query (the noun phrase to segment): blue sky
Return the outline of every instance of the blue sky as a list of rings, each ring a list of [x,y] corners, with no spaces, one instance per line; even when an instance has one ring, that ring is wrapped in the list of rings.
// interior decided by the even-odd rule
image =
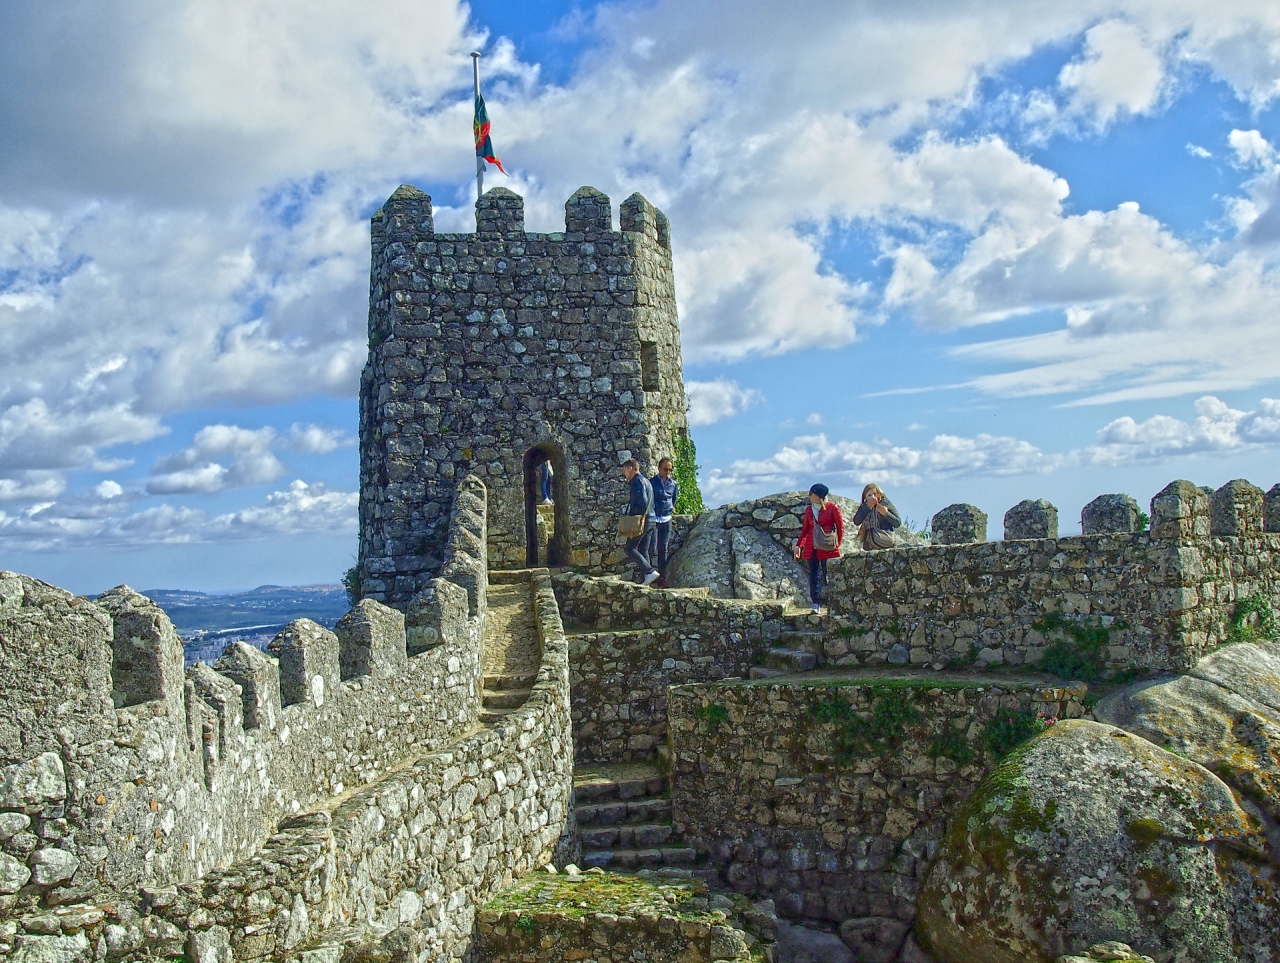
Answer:
[[[566,196],[586,182],[619,199],[639,189],[671,216],[691,413],[708,499],[717,503],[824,482],[849,495],[874,479],[918,525],[949,502],[971,501],[987,511],[996,538],[1004,511],[1022,498],[1049,497],[1069,534],[1092,496],[1122,490],[1144,502],[1174,477],[1216,486],[1236,476],[1274,485],[1280,436],[1280,10],[1272,3],[1137,2],[814,3],[793,9],[761,2],[531,3],[378,0],[370,3],[182,0],[161,10],[139,3],[49,5],[19,0],[0,11],[0,564],[86,593],[117,584],[214,590],[335,581],[356,553],[356,388],[364,354],[369,214],[402,181],[433,194],[440,229],[470,229],[469,50],[481,49],[493,135],[534,230],[556,230]]]

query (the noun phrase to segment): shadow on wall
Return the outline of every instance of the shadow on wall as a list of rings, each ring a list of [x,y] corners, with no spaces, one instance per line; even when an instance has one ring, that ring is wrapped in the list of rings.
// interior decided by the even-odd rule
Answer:
[[[544,442],[526,451],[523,461],[523,479],[525,514],[526,562],[528,567],[568,565],[571,559],[569,472],[563,448],[554,442]],[[539,530],[543,507],[552,508],[547,538],[540,538]],[[547,494],[543,476],[543,465],[550,465],[550,506],[545,505]]]

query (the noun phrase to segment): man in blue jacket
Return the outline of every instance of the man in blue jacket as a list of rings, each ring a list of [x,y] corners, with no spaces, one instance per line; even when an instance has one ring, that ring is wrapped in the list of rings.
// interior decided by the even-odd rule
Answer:
[[[645,526],[642,534],[626,540],[626,554],[639,565],[643,575],[642,584],[648,586],[659,578],[659,573],[651,564],[648,557],[655,527],[654,516],[654,492],[650,483],[640,472],[638,463],[634,458],[623,461],[622,469],[629,486],[629,502],[626,514],[630,516],[645,515]]]
[[[657,568],[665,581],[672,519],[678,495],[678,484],[672,476],[673,463],[671,459],[665,457],[659,460],[657,473],[650,481],[653,492],[653,509],[655,518],[654,553]]]

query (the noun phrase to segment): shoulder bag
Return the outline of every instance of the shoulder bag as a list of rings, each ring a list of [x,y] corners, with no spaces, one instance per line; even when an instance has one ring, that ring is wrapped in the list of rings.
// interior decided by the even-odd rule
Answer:
[[[838,545],[837,535],[835,529],[829,532],[824,529],[819,520],[819,512],[811,508],[813,519],[812,539],[814,549],[821,551],[835,551]]]

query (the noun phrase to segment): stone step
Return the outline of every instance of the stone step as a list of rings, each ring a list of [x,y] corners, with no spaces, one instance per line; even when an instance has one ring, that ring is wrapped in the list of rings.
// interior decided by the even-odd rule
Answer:
[[[665,791],[666,781],[656,767],[628,766],[611,773],[609,766],[590,771],[580,776],[575,776],[575,803],[580,806],[586,803],[604,802],[612,800],[627,800],[661,795]]]
[[[791,672],[778,670],[760,666],[756,666],[749,669],[749,679],[767,679],[783,677],[792,674]]]
[[[502,674],[484,676],[484,690],[493,691],[515,689],[531,689],[537,678],[536,674],[518,674],[514,675]]]
[[[788,673],[804,672],[814,669],[817,664],[817,656],[810,652],[789,648],[778,647],[767,650],[765,658],[765,667]]]
[[[654,868],[662,866],[681,867],[691,867],[698,862],[699,856],[696,850],[688,847],[669,847],[665,848],[601,850],[583,854],[582,867],[587,868],[597,867],[626,870],[644,868]]]
[[[819,657],[823,656],[828,636],[827,632],[807,629],[784,629],[780,634],[778,641],[780,647],[811,653]]]
[[[669,800],[663,797],[657,797],[588,804],[578,804],[575,809],[579,825],[586,827],[602,827],[656,823],[670,818],[671,809]]]
[[[529,581],[531,572],[538,569],[518,569],[514,570],[490,570],[487,574],[488,581],[492,584],[506,585],[523,583]]]
[[[673,827],[667,824],[649,824],[613,826],[579,826],[579,836],[584,852],[589,851],[628,849],[650,849],[668,846],[676,839]]]
[[[483,706],[485,710],[505,709],[510,710],[520,707],[528,699],[531,689],[509,689],[492,692],[486,690],[483,695]]]
[[[512,709],[500,709],[496,710],[482,709],[478,717],[478,721],[483,725],[492,725],[501,721],[512,712],[516,710]]]

